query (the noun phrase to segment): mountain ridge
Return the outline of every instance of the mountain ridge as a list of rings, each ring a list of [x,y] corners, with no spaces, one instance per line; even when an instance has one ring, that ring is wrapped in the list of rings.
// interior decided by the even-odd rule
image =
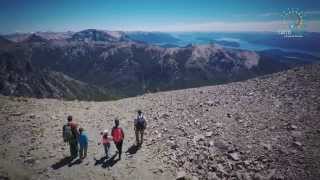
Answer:
[[[46,97],[71,99],[104,100],[112,99],[112,96],[105,91],[99,88],[80,81],[74,79],[65,75],[65,74],[53,71],[46,69],[39,69],[33,66],[30,61],[22,61],[18,58],[11,55],[7,53],[0,54],[1,59],[0,64],[1,65],[0,72],[0,92],[4,95],[33,97],[42,98]]]
[[[88,29],[80,32],[62,34],[56,33],[43,33],[39,32],[30,35],[21,42],[16,42],[0,50],[0,54],[4,53],[23,61],[30,62],[30,65],[39,70],[47,69],[53,72],[58,72],[74,79],[102,89],[111,96],[120,98],[124,97],[140,95],[147,92],[153,92],[204,86],[244,80],[258,76],[288,69],[297,66],[305,64],[312,63],[316,61],[314,57],[279,51],[266,51],[260,52],[222,47],[216,44],[198,45],[190,45],[183,47],[177,47],[167,48],[156,45],[138,42],[130,39],[125,33],[117,31],[107,31],[92,29]]]

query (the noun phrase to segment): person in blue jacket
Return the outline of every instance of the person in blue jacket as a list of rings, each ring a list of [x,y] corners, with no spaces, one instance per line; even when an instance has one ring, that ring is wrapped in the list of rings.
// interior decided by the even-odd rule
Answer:
[[[79,128],[79,134],[80,132],[79,138],[79,142],[80,148],[79,152],[80,156],[80,159],[82,159],[86,158],[87,154],[88,144],[88,138],[83,128]]]

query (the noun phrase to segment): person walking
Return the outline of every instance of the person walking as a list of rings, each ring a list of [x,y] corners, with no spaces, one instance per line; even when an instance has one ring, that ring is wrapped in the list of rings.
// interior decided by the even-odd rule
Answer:
[[[79,134],[80,132],[79,138],[79,142],[80,148],[79,152],[80,156],[80,159],[83,159],[87,157],[88,142],[88,138],[86,133],[85,133],[83,128],[79,128]]]
[[[145,119],[141,110],[138,110],[138,114],[136,119],[134,121],[134,127],[136,138],[136,144],[137,146],[141,146],[143,143],[143,139],[144,131],[146,128],[147,124]]]
[[[104,148],[105,153],[105,157],[108,159],[109,157],[110,143],[112,140],[112,139],[113,138],[109,137],[108,132],[108,130],[103,130],[105,131],[101,132],[102,137],[101,138],[101,144],[99,141],[98,145],[102,144]]]
[[[68,142],[70,147],[70,152],[72,160],[78,156],[78,140],[79,134],[77,128],[77,124],[73,122],[73,118],[72,116],[68,116],[67,121],[68,119],[68,123],[63,126],[63,136],[64,142]]]
[[[112,129],[111,136],[112,134],[113,140],[114,142],[116,147],[119,154],[119,159],[121,159],[122,149],[123,142],[124,138],[124,133],[122,128],[120,127],[119,126],[119,119],[116,118],[114,122],[115,122],[115,126]]]

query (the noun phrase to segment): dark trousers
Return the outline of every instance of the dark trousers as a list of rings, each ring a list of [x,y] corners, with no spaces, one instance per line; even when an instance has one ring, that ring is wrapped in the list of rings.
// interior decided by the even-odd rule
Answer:
[[[136,129],[135,132],[136,138],[136,142],[138,146],[141,145],[142,145],[143,141],[143,139],[144,129]]]
[[[103,144],[105,152],[106,157],[109,158],[109,155],[110,143],[106,143],[108,144]]]
[[[121,158],[122,150],[123,140],[119,141],[121,142],[114,142],[119,154],[119,158]]]
[[[78,155],[78,144],[77,140],[71,140],[70,142],[69,140],[70,152],[72,158],[76,158]]]
[[[81,145],[80,143],[80,148],[79,152],[80,154],[80,158],[85,158],[87,155],[88,144],[85,144]]]

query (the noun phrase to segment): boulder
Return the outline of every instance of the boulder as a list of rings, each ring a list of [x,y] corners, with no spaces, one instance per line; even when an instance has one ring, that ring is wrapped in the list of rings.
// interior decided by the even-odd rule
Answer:
[[[209,106],[213,106],[214,104],[214,102],[210,100],[208,101],[206,101],[205,104]]]
[[[195,142],[199,141],[203,141],[205,139],[204,135],[199,134],[199,135],[194,136],[194,141],[197,141]]]
[[[179,171],[178,173],[177,171],[176,180],[187,180],[187,175],[185,171]]]
[[[303,144],[302,143],[298,141],[294,141],[293,144],[295,146],[299,148],[300,149],[304,148],[303,147]]]
[[[159,117],[162,118],[166,119],[170,117],[170,115],[166,113],[164,113]]]
[[[232,152],[234,153],[229,153],[229,157],[233,160],[235,161],[239,161],[240,159],[240,154],[237,152]]]
[[[214,134],[213,133],[212,131],[208,131],[207,133],[206,131],[205,137],[210,137]]]
[[[288,128],[288,130],[296,130],[298,127],[296,125],[290,124]]]
[[[265,149],[269,151],[272,150],[272,145],[267,143],[261,143],[261,146]]]
[[[227,117],[230,118],[233,116],[229,113],[227,113]]]

